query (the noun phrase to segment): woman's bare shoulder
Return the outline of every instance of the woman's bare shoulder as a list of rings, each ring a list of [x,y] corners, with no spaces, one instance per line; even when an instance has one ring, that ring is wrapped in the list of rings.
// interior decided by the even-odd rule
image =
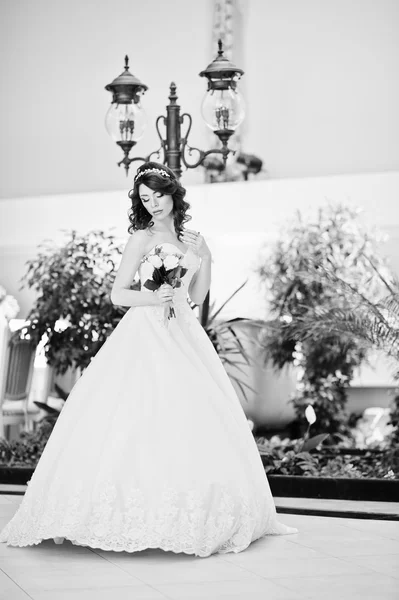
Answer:
[[[144,248],[146,243],[147,237],[145,230],[136,230],[131,233],[127,239],[125,248],[128,252],[135,251],[140,251]]]

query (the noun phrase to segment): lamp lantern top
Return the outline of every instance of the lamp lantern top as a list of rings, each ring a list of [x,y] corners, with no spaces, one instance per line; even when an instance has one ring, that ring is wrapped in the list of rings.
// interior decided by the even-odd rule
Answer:
[[[125,71],[104,88],[113,93],[113,103],[122,104],[130,104],[133,100],[135,104],[139,101],[140,93],[144,93],[148,88],[148,86],[144,84],[136,77],[130,73],[128,63],[129,59],[127,55],[125,57]]]
[[[219,38],[218,43],[219,48],[217,57],[209,64],[207,68],[199,73],[199,75],[207,77],[209,89],[227,89],[231,87],[234,89],[236,86],[236,81],[244,74],[243,70],[239,68],[232,62],[224,56],[224,51],[222,47],[222,40]]]

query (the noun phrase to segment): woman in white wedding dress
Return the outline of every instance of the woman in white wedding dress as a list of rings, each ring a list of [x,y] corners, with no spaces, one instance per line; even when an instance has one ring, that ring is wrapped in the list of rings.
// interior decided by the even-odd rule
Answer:
[[[75,544],[108,550],[132,552],[153,548],[205,557],[215,553],[240,552],[262,536],[296,533],[297,531],[278,522],[273,499],[257,447],[236,392],[210,340],[187,302],[187,294],[197,304],[202,303],[210,286],[211,254],[203,236],[182,226],[190,217],[185,213],[190,206],[184,199],[185,190],[170,169],[162,164],[150,162],[139,167],[131,192],[130,233],[115,280],[111,296],[113,302],[130,308],[74,386],[58,419],[16,513],[0,533],[0,541],[13,546],[35,545],[48,538],[60,544],[66,539]],[[141,285],[141,291],[129,289],[137,271],[142,285],[148,278],[149,259],[160,252],[178,254],[186,270],[179,288],[164,285],[154,292]],[[176,317],[165,319],[166,310],[172,301]]]

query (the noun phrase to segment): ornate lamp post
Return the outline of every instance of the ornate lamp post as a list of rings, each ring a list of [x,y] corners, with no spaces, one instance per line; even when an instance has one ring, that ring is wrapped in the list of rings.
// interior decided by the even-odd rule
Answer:
[[[127,171],[129,163],[126,160],[130,151],[137,142],[143,136],[146,125],[146,116],[144,111],[141,106],[141,96],[149,88],[128,71],[128,56],[125,56],[125,71],[110,84],[105,89],[112,92],[113,96],[112,102],[105,118],[105,125],[108,132],[112,139],[124,150],[125,158],[118,165],[124,163]]]
[[[220,39],[218,55],[199,75],[208,79],[208,88],[202,103],[201,111],[205,122],[222,143],[222,147],[205,151],[189,146],[188,139],[192,123],[192,119],[189,113],[180,114],[180,107],[177,103],[176,84],[172,82],[170,86],[169,103],[166,108],[167,115],[156,118],[156,127],[161,143],[160,148],[145,157],[129,157],[130,151],[143,135],[146,124],[146,118],[141,103],[141,96],[149,88],[128,71],[128,56],[125,57],[125,72],[104,88],[114,95],[105,120],[107,131],[124,152],[124,157],[117,165],[124,164],[127,176],[130,164],[135,161],[148,161],[155,154],[159,156],[163,153],[162,162],[170,167],[180,179],[182,172],[182,164],[187,168],[195,168],[202,164],[205,158],[211,154],[221,154],[224,168],[229,154],[236,152],[228,148],[228,141],[245,117],[244,101],[240,92],[237,88],[237,83],[244,72],[225,57]],[[187,155],[191,156],[194,150],[200,155],[195,162],[189,162]],[[189,123],[185,134],[182,138],[181,129],[186,118]],[[162,137],[159,127],[161,120],[166,129],[166,138]]]

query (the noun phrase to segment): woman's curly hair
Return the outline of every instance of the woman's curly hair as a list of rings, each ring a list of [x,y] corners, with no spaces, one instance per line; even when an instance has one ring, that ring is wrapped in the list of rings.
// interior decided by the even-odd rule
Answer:
[[[186,194],[186,190],[181,184],[176,175],[170,168],[163,164],[150,161],[142,164],[138,170],[136,176],[143,171],[147,169],[162,169],[168,173],[170,177],[154,172],[144,174],[134,182],[134,187],[127,193],[132,203],[128,213],[130,224],[127,232],[132,233],[137,230],[144,229],[153,227],[152,215],[147,211],[142,202],[139,195],[139,185],[142,183],[154,191],[160,192],[166,195],[171,195],[173,199],[173,217],[175,230],[179,239],[182,232],[184,223],[193,218],[185,213],[191,208],[189,203],[184,200]]]

